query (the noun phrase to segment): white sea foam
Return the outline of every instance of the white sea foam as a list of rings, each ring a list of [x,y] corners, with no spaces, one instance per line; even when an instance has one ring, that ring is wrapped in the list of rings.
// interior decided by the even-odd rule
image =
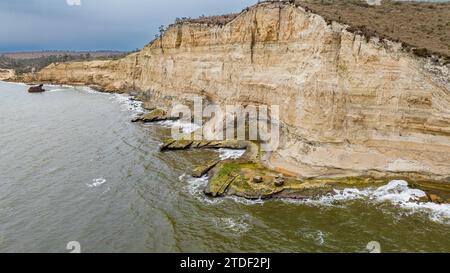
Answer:
[[[188,174],[184,173],[178,177],[179,181],[184,181],[187,176],[187,175]]]
[[[299,230],[296,234],[308,240],[312,240],[313,241],[318,245],[323,245],[326,241],[327,236],[328,238],[328,233],[326,233],[320,230],[308,229],[303,228]]]
[[[61,92],[69,90],[70,89],[64,88],[58,88],[56,89],[51,89],[45,92],[49,93],[60,92]]]
[[[144,113],[143,104],[143,102],[135,100],[134,101],[132,97],[127,94],[112,94],[111,99],[118,103],[121,107],[122,111],[130,111],[135,114],[140,114]]]
[[[186,187],[189,193],[202,203],[214,205],[223,202],[223,199],[219,198],[213,198],[209,197],[204,194],[204,190],[208,183],[209,177],[206,175],[202,176],[204,177],[196,178],[183,174],[183,175],[179,177],[180,181],[183,181],[187,183]]]
[[[251,230],[252,226],[250,223],[251,219],[250,215],[246,214],[245,215],[236,217],[230,217],[214,218],[214,223],[217,229],[218,229],[233,233],[233,235],[235,235],[239,236]]]
[[[93,88],[86,86],[73,86],[75,87],[71,87],[73,88],[89,94],[101,94],[110,95],[107,93],[103,93],[93,89]]]
[[[245,152],[245,150],[227,149],[222,148],[218,150],[219,154],[219,158],[222,160],[231,159],[237,159],[241,157]]]
[[[109,96],[109,98],[113,101],[118,103],[121,107],[122,111],[130,111],[135,114],[139,114],[144,113],[143,104],[143,102],[136,100],[132,99],[135,98],[127,94],[123,94],[113,93],[114,94],[104,92],[100,92],[88,86],[57,86],[60,87],[69,87],[82,92],[90,94],[103,95]]]
[[[235,196],[225,196],[224,199],[226,199],[234,201],[234,202],[249,206],[252,205],[263,205],[265,201],[262,199],[249,199],[241,197]]]
[[[103,178],[98,178],[91,180],[94,182],[90,184],[87,184],[87,186],[91,188],[94,187],[98,187],[105,183],[106,183],[107,180],[106,179],[102,177]]]
[[[44,88],[75,88],[72,86],[68,85],[52,84],[44,84]]]
[[[189,134],[201,128],[200,126],[194,123],[184,122],[183,122],[179,120],[164,120],[166,121],[161,121],[156,124],[158,124],[162,126],[172,128],[176,126],[181,129],[182,129],[183,133],[188,134]]]
[[[67,88],[71,88],[77,91],[80,91],[84,93],[98,95],[111,96],[109,97],[116,95],[116,94],[104,92],[98,91],[93,88],[89,86],[81,86],[75,85],[77,86],[71,85],[58,85],[58,87]]]
[[[336,190],[331,194],[315,198],[301,200],[283,199],[282,201],[286,203],[319,206],[338,206],[346,201],[359,200],[366,200],[369,202],[377,204],[382,203],[390,203],[397,207],[404,209],[405,212],[410,213],[426,212],[433,221],[450,224],[450,204],[438,204],[430,202],[418,202],[421,198],[426,196],[426,194],[423,190],[409,188],[408,182],[401,180],[394,180],[384,186],[377,188],[370,188],[361,190],[353,188],[348,188],[341,190]]]

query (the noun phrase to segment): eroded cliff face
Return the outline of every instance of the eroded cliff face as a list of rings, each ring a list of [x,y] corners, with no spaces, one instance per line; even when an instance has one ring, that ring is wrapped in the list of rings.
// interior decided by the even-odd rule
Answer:
[[[280,148],[265,156],[266,164],[276,170],[302,177],[370,175],[412,175],[450,182],[450,87],[447,67],[435,65],[424,59],[419,59],[401,50],[400,45],[386,41],[369,40],[346,31],[344,26],[337,23],[328,24],[324,19],[301,8],[286,4],[265,3],[251,8],[223,27],[191,24],[176,25],[168,29],[161,39],[156,40],[141,51],[116,61],[101,61],[54,64],[33,75],[27,75],[23,80],[71,84],[90,84],[97,85],[108,91],[140,90],[155,105],[179,100],[195,94],[204,96],[214,103],[225,104],[264,104],[280,106],[283,132]]]
[[[14,77],[15,75],[15,71],[11,69],[0,69],[0,80],[6,80]]]

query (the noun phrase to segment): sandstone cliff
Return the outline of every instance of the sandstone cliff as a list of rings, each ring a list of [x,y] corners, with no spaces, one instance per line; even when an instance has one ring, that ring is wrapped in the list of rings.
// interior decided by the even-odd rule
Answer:
[[[14,77],[15,75],[15,71],[11,69],[0,69],[0,80],[6,80]]]
[[[373,38],[369,40],[346,30],[347,26],[334,22],[330,24],[320,16],[289,4],[265,3],[250,8],[225,25],[181,24],[170,27],[161,39],[155,40],[141,51],[116,61],[100,61],[54,64],[37,73],[24,76],[21,80],[70,84],[84,84],[97,85],[107,91],[124,92],[134,90],[142,92],[148,100],[156,105],[175,101],[192,94],[203,95],[213,102],[223,104],[246,103],[280,105],[283,130],[282,143],[278,150],[265,156],[267,166],[283,172],[303,177],[334,177],[367,175],[378,176],[399,174],[450,182],[450,97],[449,68],[427,59],[420,59],[402,50],[400,44]]]

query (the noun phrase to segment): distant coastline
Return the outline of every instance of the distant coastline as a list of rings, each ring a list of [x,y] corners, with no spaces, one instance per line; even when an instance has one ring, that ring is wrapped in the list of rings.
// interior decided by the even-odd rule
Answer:
[[[7,70],[14,70],[16,74],[28,73],[38,71],[51,64],[56,62],[61,63],[75,61],[107,60],[113,60],[123,58],[131,52],[109,50],[89,51],[52,51],[39,51],[17,52],[0,52],[0,69]],[[2,79],[8,79],[5,75]]]
[[[123,55],[128,53],[127,51],[107,50],[83,50],[79,51],[65,50],[44,50],[40,51],[10,51],[0,52],[0,56],[4,56],[9,58],[18,60],[53,56],[64,56],[62,55],[76,56],[89,54],[92,57],[101,57],[112,56]]]

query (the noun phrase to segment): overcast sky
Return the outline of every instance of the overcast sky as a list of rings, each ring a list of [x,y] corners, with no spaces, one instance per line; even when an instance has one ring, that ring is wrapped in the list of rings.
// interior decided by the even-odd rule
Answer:
[[[0,0],[0,52],[14,51],[49,50],[98,50],[102,49],[123,50],[131,50],[142,47],[155,37],[159,26],[172,23],[176,17],[197,17],[201,15],[214,15],[240,11],[247,6],[254,4],[257,0],[16,0],[12,1]]]

